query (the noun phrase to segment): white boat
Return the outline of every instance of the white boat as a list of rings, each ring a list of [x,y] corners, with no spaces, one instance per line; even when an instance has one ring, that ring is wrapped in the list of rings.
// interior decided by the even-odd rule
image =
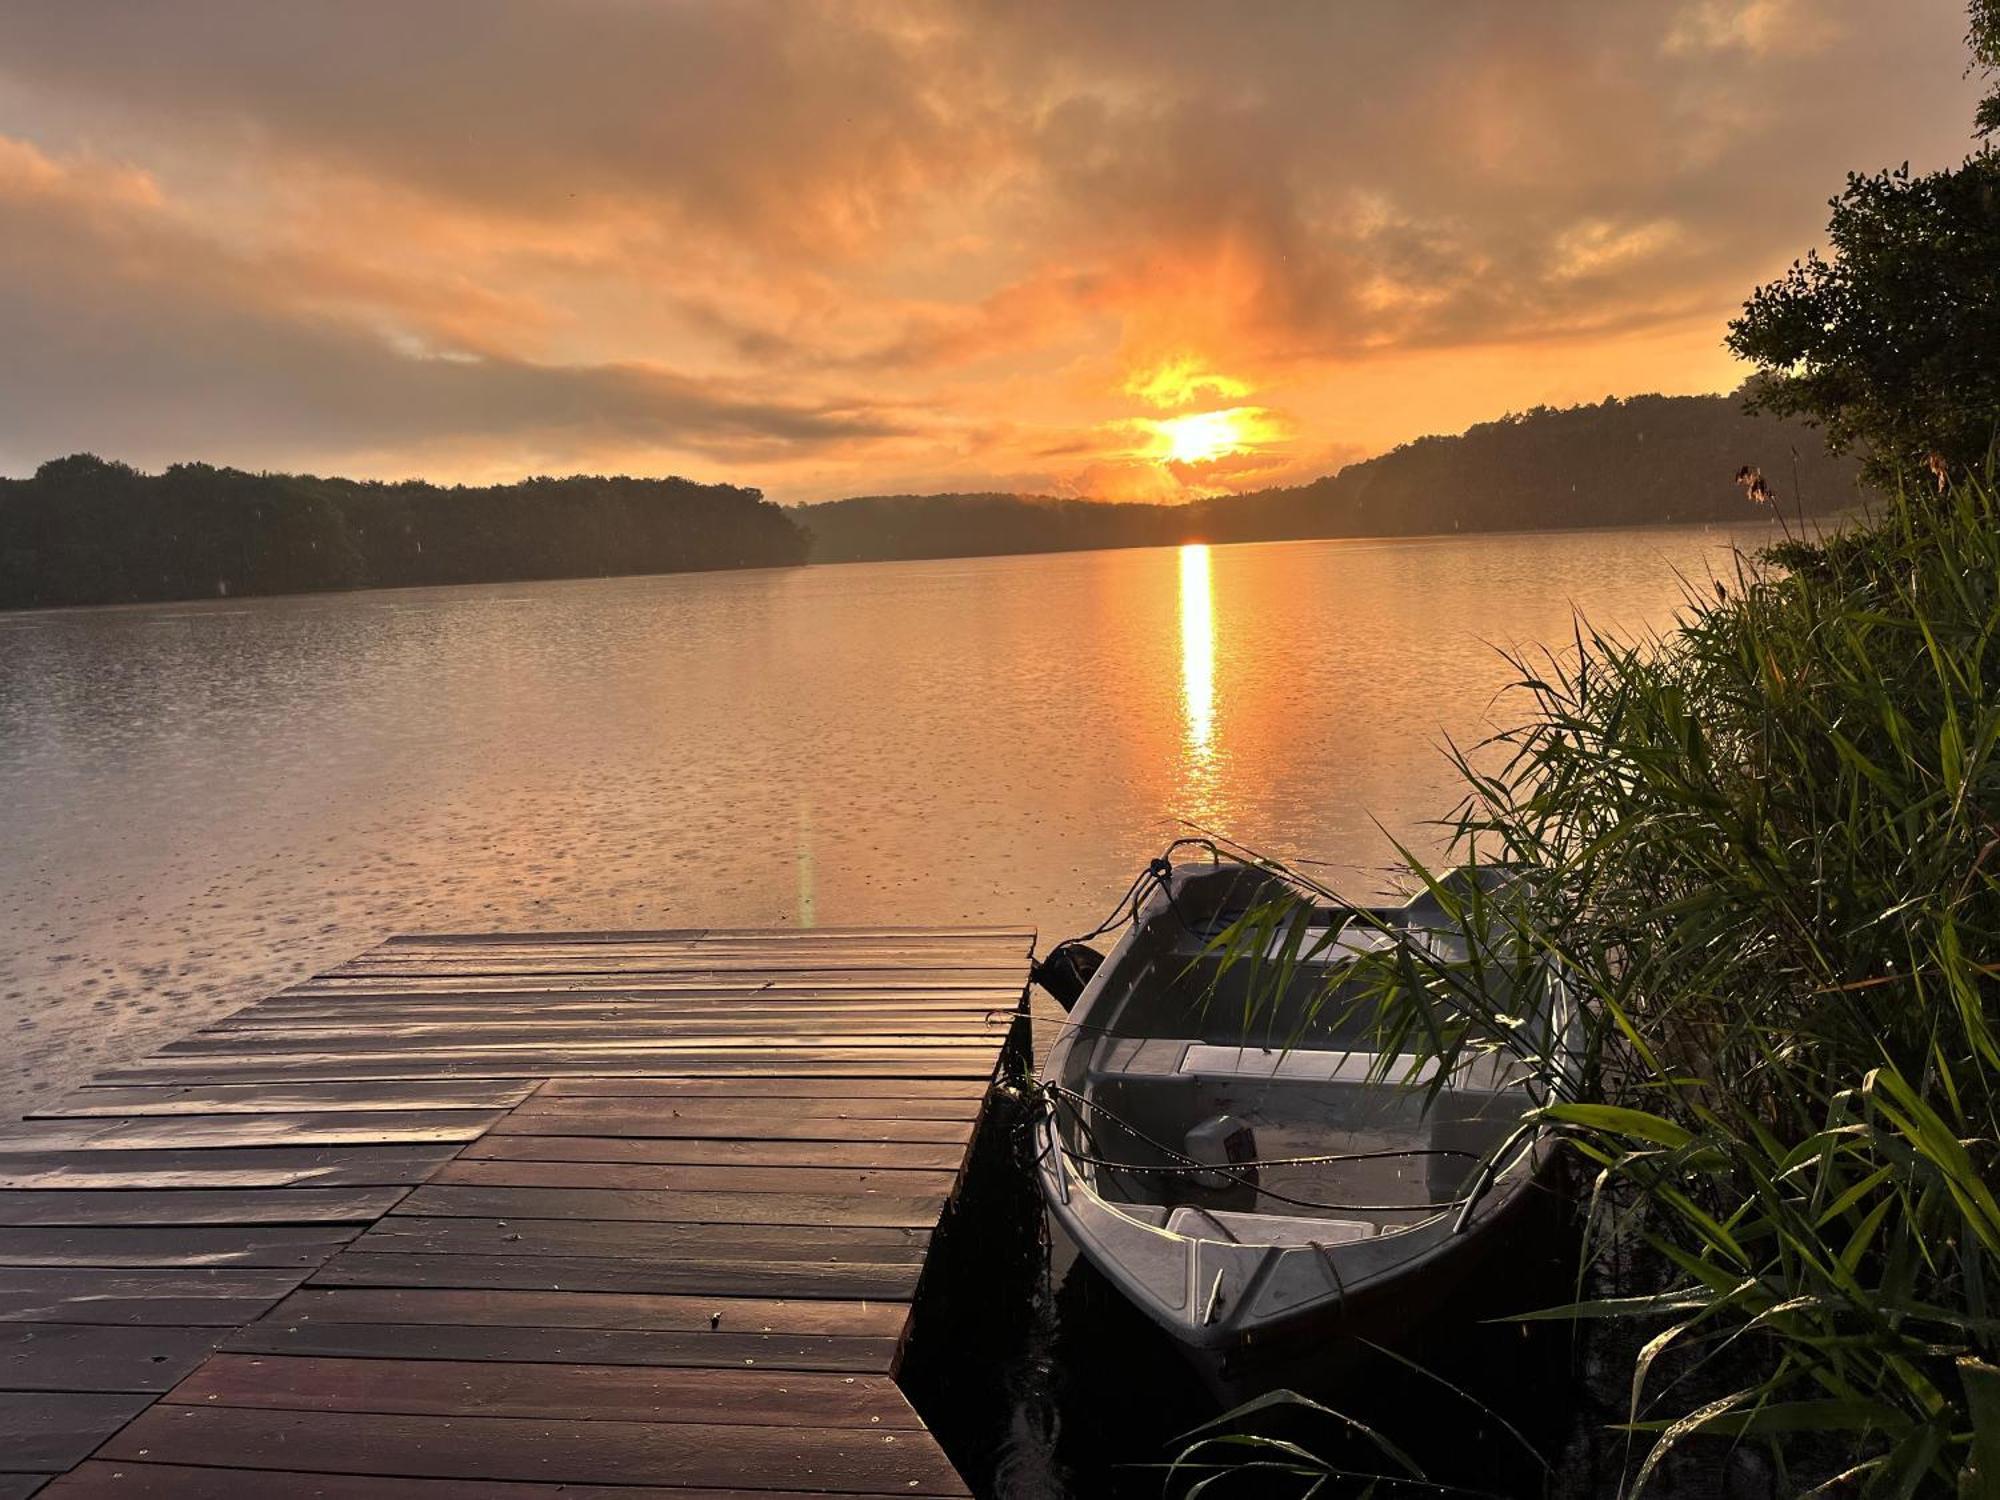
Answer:
[[[1517,1036],[1515,1049],[1480,1050],[1440,1083],[1433,1065],[1372,1052],[1366,1008],[1343,1003],[1342,985],[1364,956],[1405,944],[1432,974],[1465,959],[1466,939],[1428,896],[1394,908],[1310,907],[1296,965],[1222,961],[1213,939],[1253,904],[1300,893],[1254,865],[1226,863],[1177,867],[1157,880],[1121,941],[1088,979],[1045,1063],[1034,1139],[1041,1187],[1052,1217],[1098,1271],[1187,1350],[1216,1393],[1234,1400],[1283,1384],[1330,1355],[1343,1333],[1390,1342],[1426,1308],[1448,1301],[1517,1246],[1534,1200],[1548,1200],[1555,1142],[1525,1119],[1566,1059],[1575,1025],[1558,978],[1547,975],[1552,1003],[1541,1009],[1562,1047]],[[1541,1068],[1522,1062],[1522,1053],[1551,1060]]]

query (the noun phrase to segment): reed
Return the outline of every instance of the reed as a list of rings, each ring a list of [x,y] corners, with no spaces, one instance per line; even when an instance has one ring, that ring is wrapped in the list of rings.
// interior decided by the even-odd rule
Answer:
[[[1584,1286],[1611,1288],[1539,1316],[1637,1324],[1623,1426],[1634,1446],[1629,1493],[1644,1492],[1669,1456],[1703,1438],[1762,1446],[1787,1493],[2000,1495],[2000,677],[2000,506],[1990,471],[1939,496],[1899,495],[1865,525],[1825,541],[1788,543],[1691,595],[1673,631],[1634,644],[1580,627],[1567,649],[1517,658],[1516,728],[1455,758],[1466,796],[1450,820],[1452,862],[1509,867],[1520,878],[1492,892],[1412,866],[1474,938],[1470,960],[1450,963],[1404,948],[1382,958],[1366,999],[1380,1051],[1456,1063],[1501,1046],[1549,1068],[1534,1010],[1581,1002],[1588,1043],[1533,1116],[1560,1128],[1587,1172]],[[1252,913],[1218,941],[1232,960],[1261,963],[1296,916],[1278,904]]]

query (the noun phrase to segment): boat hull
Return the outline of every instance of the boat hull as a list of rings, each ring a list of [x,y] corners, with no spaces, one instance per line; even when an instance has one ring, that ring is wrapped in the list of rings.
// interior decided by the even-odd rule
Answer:
[[[1118,1120],[1120,1112],[1169,1097],[1255,1100],[1279,1093],[1316,1101],[1384,1091],[1364,1058],[1356,1074],[1338,1047],[1309,1052],[1211,1040],[1147,1041],[1158,1033],[1126,1026],[1150,976],[1186,970],[1190,925],[1234,909],[1264,876],[1238,870],[1180,874],[1158,893],[1076,1002],[1075,1030],[1059,1038],[1048,1056],[1042,1117],[1037,1124],[1038,1173],[1050,1218],[1078,1253],[1167,1336],[1217,1400],[1232,1405],[1275,1389],[1326,1390],[1378,1346],[1412,1352],[1441,1325],[1464,1328],[1537,1305],[1524,1284],[1563,1218],[1559,1157],[1552,1137],[1528,1137],[1494,1177],[1418,1197],[1470,1191],[1469,1207],[1416,1222],[1391,1217],[1381,1230],[1347,1219],[1244,1213],[1187,1189],[1155,1200],[1103,1196],[1095,1173],[1112,1166],[1090,1120]],[[1443,1097],[1501,1100],[1510,1083],[1459,1084],[1456,1071]],[[1423,1105],[1424,1131],[1447,1132],[1461,1117]],[[1419,1133],[1412,1147],[1437,1146],[1452,1137]],[[1508,1102],[1498,1128],[1504,1135],[1520,1117]],[[1065,1121],[1073,1115],[1083,1143],[1067,1145]],[[1226,1115],[1208,1120],[1192,1139],[1231,1122]],[[1157,1146],[1159,1127],[1130,1137]]]

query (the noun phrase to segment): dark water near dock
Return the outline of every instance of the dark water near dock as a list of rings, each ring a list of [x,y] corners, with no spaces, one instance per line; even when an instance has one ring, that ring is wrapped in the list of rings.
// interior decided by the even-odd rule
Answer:
[[[1086,927],[1186,817],[1284,855],[1328,861],[1331,879],[1372,891],[1393,835],[1427,844],[1423,823],[1451,801],[1440,736],[1478,737],[1507,672],[1492,645],[1564,639],[1573,605],[1628,630],[1665,622],[1682,594],[1676,570],[1698,579],[1764,532],[1682,528],[1401,541],[1258,544],[528,584],[0,615],[0,1026],[11,1043],[0,1107],[18,1108],[401,930],[1030,921],[1051,937]]]

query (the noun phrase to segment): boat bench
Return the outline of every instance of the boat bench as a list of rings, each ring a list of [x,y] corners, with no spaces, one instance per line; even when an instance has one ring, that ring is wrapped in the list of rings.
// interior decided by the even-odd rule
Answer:
[[[1281,1049],[1209,1043],[1196,1039],[1152,1038],[1111,1038],[1099,1043],[1091,1059],[1091,1076],[1096,1082],[1130,1082],[1184,1078],[1220,1082],[1290,1082],[1387,1086],[1428,1084],[1436,1075],[1437,1063],[1405,1054],[1395,1055],[1385,1072],[1379,1068],[1380,1053],[1313,1048]],[[1497,1092],[1520,1080],[1519,1067],[1509,1058],[1497,1054],[1479,1057],[1458,1070],[1447,1086],[1454,1092]]]

